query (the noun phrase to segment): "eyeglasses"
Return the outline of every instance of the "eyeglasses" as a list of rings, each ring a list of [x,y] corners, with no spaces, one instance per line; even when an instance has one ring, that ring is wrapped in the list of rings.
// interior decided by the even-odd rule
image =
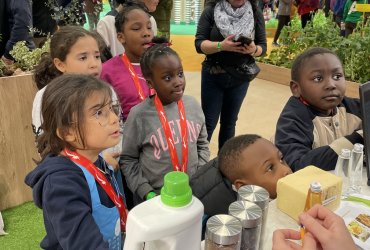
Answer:
[[[108,125],[109,121],[109,117],[111,112],[112,112],[116,115],[121,119],[122,118],[120,105],[118,101],[116,101],[107,104],[95,112],[93,116],[98,122],[102,127],[104,127]]]

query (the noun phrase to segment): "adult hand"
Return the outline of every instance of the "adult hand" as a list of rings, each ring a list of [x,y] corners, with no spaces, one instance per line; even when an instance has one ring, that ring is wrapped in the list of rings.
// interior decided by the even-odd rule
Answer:
[[[337,215],[328,209],[321,205],[316,205],[306,212],[301,214],[299,218],[300,223],[304,225],[307,232],[311,233],[314,236],[318,243],[318,247],[324,250],[356,250],[357,248],[342,218]]]
[[[249,45],[246,45],[245,43],[244,48],[245,48],[243,52],[244,54],[248,54],[253,55],[257,52],[257,46],[254,42],[253,40]]]
[[[280,229],[273,232],[273,242],[272,249],[275,250],[312,250],[317,249],[316,244],[316,242],[313,236],[309,233],[305,234],[305,236],[303,240],[303,246],[300,245],[290,240],[300,240],[301,238],[300,233],[297,231],[290,229]]]
[[[242,44],[239,42],[234,42],[233,38],[234,40],[235,35],[231,35],[227,37],[221,42],[221,47],[222,51],[227,51],[234,52],[243,53],[244,49],[245,50],[244,46],[239,46]]]
[[[356,250],[357,248],[350,234],[347,229],[343,219],[328,209],[321,205],[315,205],[314,207],[299,216],[300,223],[305,226],[306,233],[304,237],[302,246],[290,240],[300,240],[300,233],[294,230],[286,229],[276,230],[273,235],[273,250],[314,250],[318,249],[327,250]]]

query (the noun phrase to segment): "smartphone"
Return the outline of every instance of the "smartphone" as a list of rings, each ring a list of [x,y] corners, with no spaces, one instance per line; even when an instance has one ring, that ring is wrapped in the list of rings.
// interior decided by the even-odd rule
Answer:
[[[240,46],[246,45],[250,45],[253,40],[251,38],[243,36],[241,36],[236,40],[235,41],[235,42],[239,42],[241,43]]]

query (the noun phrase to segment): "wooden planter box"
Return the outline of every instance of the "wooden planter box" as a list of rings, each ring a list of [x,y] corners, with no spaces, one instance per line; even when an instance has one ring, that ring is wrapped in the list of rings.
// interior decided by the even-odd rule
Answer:
[[[32,75],[28,75],[5,77],[0,77],[0,115],[1,119],[0,126],[0,157],[1,161],[0,182],[0,211],[23,203],[32,200],[31,188],[25,185],[24,178],[36,165],[32,159],[38,159],[38,156],[35,145],[35,138],[32,131],[31,118],[31,113],[33,101],[37,89],[33,82]]]
[[[290,69],[277,66],[269,64],[261,63],[257,63],[261,70],[262,71],[258,74],[257,78],[277,83],[282,84],[289,86],[290,84],[291,75],[291,71]],[[359,88],[360,84],[356,83],[357,82],[346,81],[346,96],[350,97],[359,98]]]

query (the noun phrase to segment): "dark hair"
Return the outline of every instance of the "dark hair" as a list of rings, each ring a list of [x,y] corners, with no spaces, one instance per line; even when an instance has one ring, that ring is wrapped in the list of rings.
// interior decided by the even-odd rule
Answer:
[[[76,124],[79,135],[81,139],[82,145],[84,145],[84,107],[86,99],[95,91],[104,92],[106,96],[105,104],[112,95],[112,91],[110,86],[102,81],[92,76],[73,74],[66,74],[53,79],[46,88],[42,99],[41,112],[43,119],[41,127],[43,132],[37,139],[37,148],[43,160],[49,153],[57,155],[66,147],[73,151],[74,149],[71,145],[62,139],[67,131],[67,129]],[[57,132],[58,128],[61,133],[59,138]]]
[[[93,36],[96,40],[98,44],[101,57],[102,64],[103,63],[107,61],[113,57],[111,53],[110,49],[106,44],[102,36],[96,31],[91,31],[91,32]]]
[[[232,182],[237,178],[239,174],[237,170],[239,169],[241,164],[240,160],[243,150],[251,145],[258,140],[262,138],[261,136],[254,134],[247,134],[243,135],[240,135],[232,138],[225,142],[218,154],[219,168],[222,173]]]
[[[151,40],[153,45],[146,50],[143,54],[140,60],[140,65],[144,78],[149,79],[152,75],[152,71],[151,69],[157,58],[167,55],[173,55],[177,57],[180,61],[180,58],[176,51],[169,47],[169,43],[167,38],[163,37],[155,37]]]
[[[116,4],[117,7],[119,4],[125,4],[123,3],[127,2],[127,0],[115,0]]]
[[[50,45],[50,52],[43,55],[39,63],[35,68],[34,77],[38,89],[41,89],[49,83],[53,79],[58,76],[64,74],[56,68],[54,64],[53,59],[57,58],[64,62],[71,48],[81,37],[90,36],[96,39],[96,36],[92,33],[79,26],[63,26],[53,34],[51,38]]]
[[[304,65],[307,61],[308,60],[314,56],[324,54],[331,54],[338,58],[339,62],[340,60],[336,53],[326,48],[318,47],[315,47],[307,49],[296,57],[293,62],[291,70],[291,80],[295,81],[299,83],[302,71],[301,70]]]
[[[150,16],[148,10],[144,3],[136,1],[134,1],[130,0],[132,1],[128,1],[123,4],[123,10],[119,12],[115,18],[115,26],[117,33],[123,31],[123,27],[126,21],[127,21],[127,17],[130,12],[137,9],[142,10],[147,13],[150,18]]]

